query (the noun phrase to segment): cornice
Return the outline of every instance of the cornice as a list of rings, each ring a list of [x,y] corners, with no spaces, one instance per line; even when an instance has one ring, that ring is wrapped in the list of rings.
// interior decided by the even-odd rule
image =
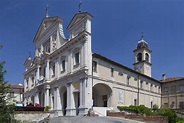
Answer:
[[[152,64],[146,61],[146,60],[142,60],[144,61],[137,62],[132,65],[134,65],[142,63],[145,63],[151,66]]]

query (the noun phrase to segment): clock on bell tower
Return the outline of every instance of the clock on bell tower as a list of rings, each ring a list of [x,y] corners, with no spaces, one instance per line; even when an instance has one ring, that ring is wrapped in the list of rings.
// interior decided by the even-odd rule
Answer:
[[[134,53],[134,70],[146,75],[150,77],[151,77],[151,52],[152,52],[149,48],[148,43],[144,40],[144,36],[142,34],[141,39],[142,40],[138,41],[137,48],[133,51]]]

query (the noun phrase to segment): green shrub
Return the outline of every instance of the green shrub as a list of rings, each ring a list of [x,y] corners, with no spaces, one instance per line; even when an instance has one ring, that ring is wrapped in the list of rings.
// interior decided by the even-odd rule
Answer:
[[[184,123],[184,119],[178,118],[177,117],[174,111],[173,111],[169,108],[163,107],[162,106],[159,110],[158,107],[159,106],[155,105],[153,107],[154,112],[151,111],[153,110],[143,105],[137,106],[130,105],[129,107],[125,106],[119,106],[117,107],[120,111],[125,110],[133,111],[138,114],[145,114],[147,116],[154,116],[152,115],[159,116],[167,116],[168,118],[168,122],[171,123]]]
[[[52,108],[50,106],[46,106],[44,109],[46,111],[50,111],[48,110]]]
[[[184,123],[184,119],[182,118],[177,117],[176,119],[176,123]]]
[[[158,110],[158,115],[164,116],[168,116],[168,119],[169,123],[176,123],[176,118],[177,118],[174,112],[175,111],[173,111],[169,108],[168,108],[163,107]]]
[[[158,105],[154,104],[152,109],[154,112],[158,111],[159,107]]]
[[[148,116],[152,115],[152,112],[150,108],[143,106],[145,105],[136,106],[130,105],[129,107],[125,106],[119,106],[117,107],[120,111],[125,110],[134,111],[136,113],[140,114],[144,114]]]

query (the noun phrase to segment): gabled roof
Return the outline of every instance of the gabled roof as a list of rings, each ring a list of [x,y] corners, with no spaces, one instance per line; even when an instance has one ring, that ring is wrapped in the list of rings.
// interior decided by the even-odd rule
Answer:
[[[59,18],[61,17],[56,16],[54,17],[47,17],[43,19],[38,29],[33,41],[35,42],[43,32],[44,29],[45,31],[44,26],[44,24],[48,22],[52,23],[49,25],[48,26],[46,29],[47,30],[54,22],[58,21],[63,22],[63,19]]]
[[[68,30],[72,27],[74,27],[72,26],[79,22],[85,17],[87,16],[91,18],[94,17],[92,15],[87,12],[83,12],[75,14],[71,21],[70,22],[67,28]]]
[[[93,53],[93,57],[95,57],[103,60],[110,63],[122,68],[123,68],[136,74],[140,75],[144,77],[152,80],[160,83],[161,82],[153,78],[141,73],[134,70],[121,64],[116,62],[101,55],[96,53]]]

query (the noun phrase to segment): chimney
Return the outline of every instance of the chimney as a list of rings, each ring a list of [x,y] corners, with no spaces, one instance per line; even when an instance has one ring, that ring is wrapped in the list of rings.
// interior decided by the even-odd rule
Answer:
[[[166,75],[164,74],[162,74],[162,80],[165,80],[166,79]]]

